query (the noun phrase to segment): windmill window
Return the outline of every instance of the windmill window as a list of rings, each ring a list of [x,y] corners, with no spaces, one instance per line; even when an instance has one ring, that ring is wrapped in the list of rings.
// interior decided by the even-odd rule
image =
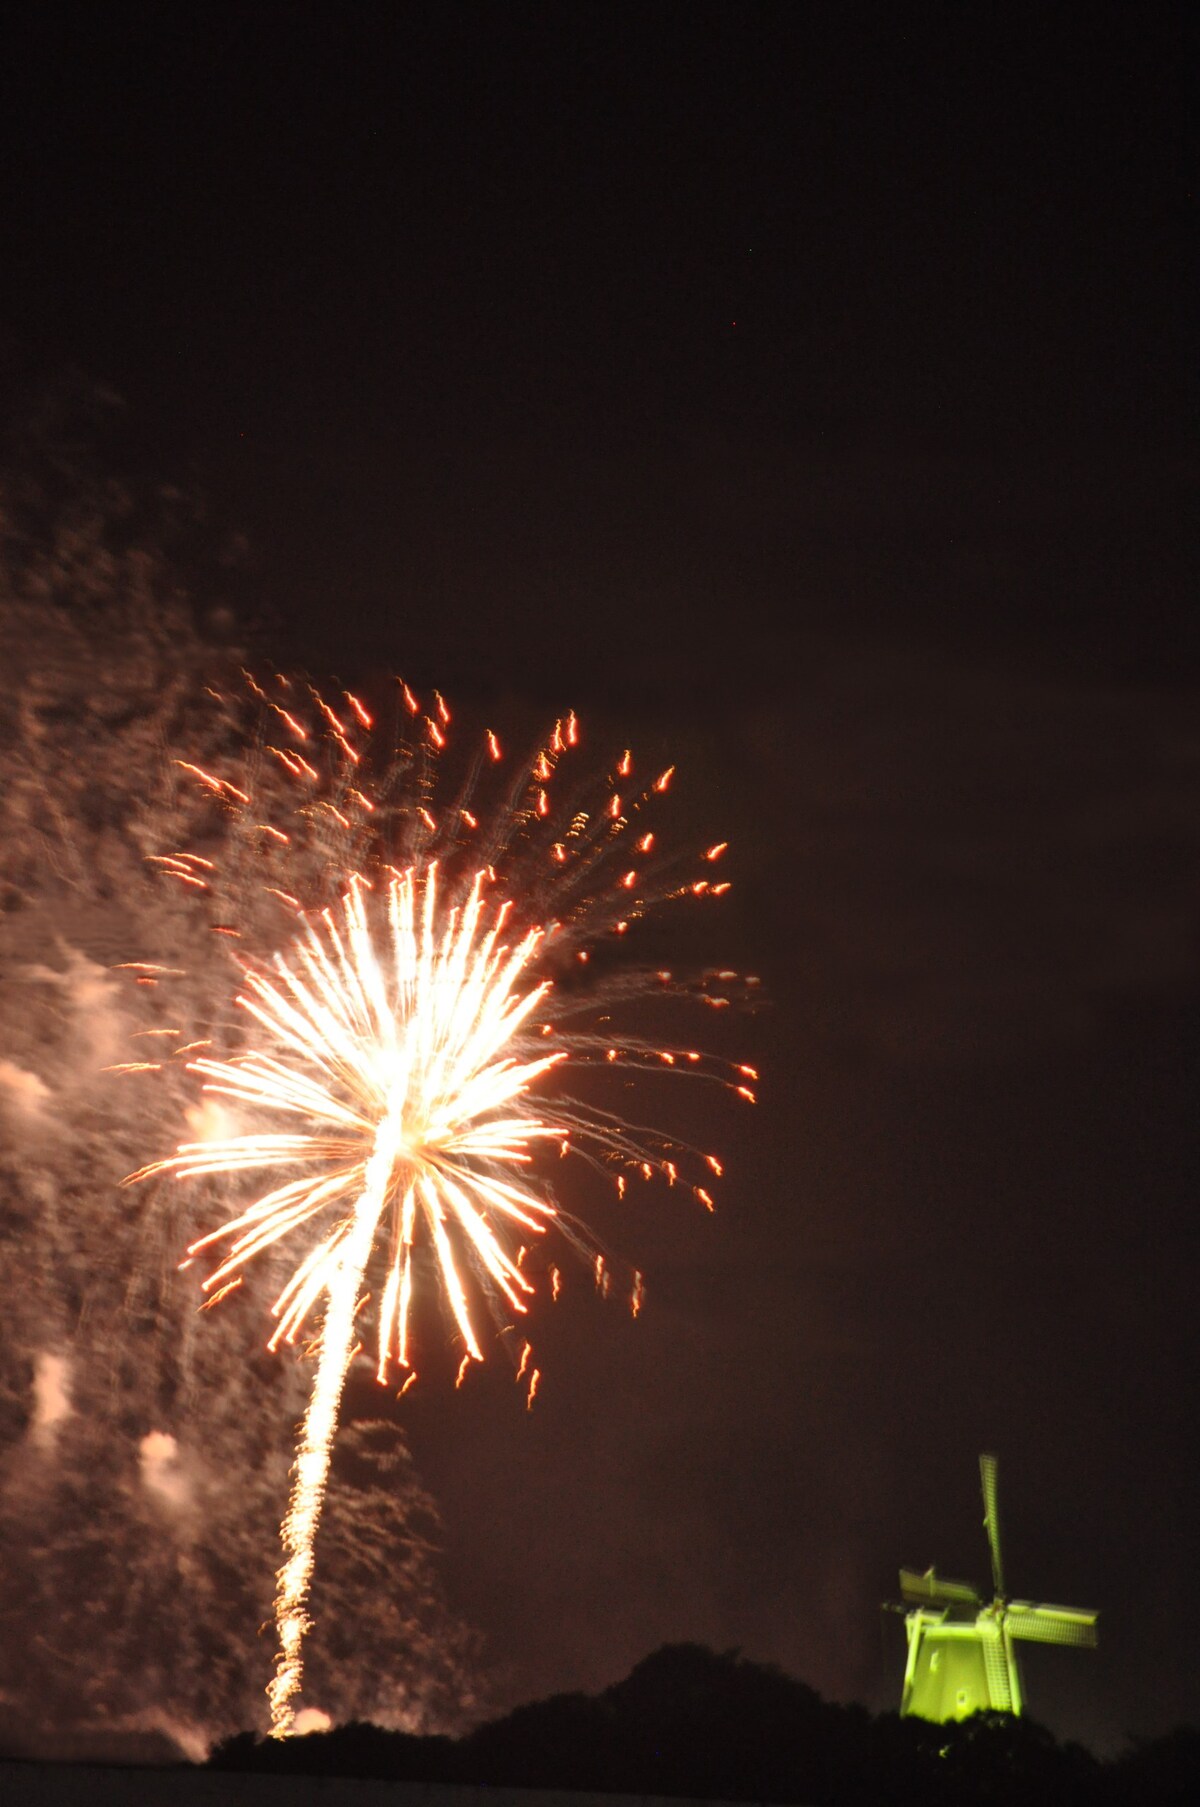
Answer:
[[[931,1652],[930,1659],[930,1668],[931,1672],[936,1672],[940,1665],[940,1658],[941,1652],[936,1649]]]
[[[969,1695],[967,1689],[959,1689],[956,1696],[958,1709],[962,1710],[969,1705]]]

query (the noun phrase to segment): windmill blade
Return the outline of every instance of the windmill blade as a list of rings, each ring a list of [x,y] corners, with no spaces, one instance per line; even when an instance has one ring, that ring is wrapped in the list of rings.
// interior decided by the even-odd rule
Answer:
[[[989,1701],[992,1709],[1003,1712],[1014,1712],[1013,1689],[1013,1653],[997,1637],[986,1637],[981,1640],[981,1644]]]
[[[933,1568],[923,1572],[902,1568],[899,1575],[900,1589],[905,1601],[915,1604],[938,1605],[963,1605],[976,1606],[982,1603],[978,1591],[969,1584],[939,1577]]]
[[[1004,1622],[1010,1636],[1032,1642],[1092,1648],[1097,1644],[1096,1622],[1098,1614],[1093,1611],[1020,1601],[1012,1603],[1004,1614]]]
[[[998,1458],[993,1454],[983,1454],[980,1458],[981,1486],[985,1513],[984,1522],[990,1544],[994,1590],[997,1596],[1004,1596],[1004,1583],[1001,1553],[998,1508]]]

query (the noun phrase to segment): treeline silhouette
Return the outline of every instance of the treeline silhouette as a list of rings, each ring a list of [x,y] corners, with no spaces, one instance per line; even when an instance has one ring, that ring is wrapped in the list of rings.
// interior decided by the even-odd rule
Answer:
[[[456,1740],[390,1732],[358,1723],[282,1742],[240,1734],[216,1748],[209,1762],[216,1769],[282,1774],[313,1774],[678,1797],[828,1807],[1125,1807],[1182,1807],[1200,1799],[1200,1729],[1186,1726],[1104,1762],[1078,1743],[1060,1743],[1035,1720],[987,1713],[947,1726],[825,1702],[814,1690],[771,1667],[685,1643],[664,1648],[640,1662],[626,1679],[595,1696],[568,1693],[525,1706]]]

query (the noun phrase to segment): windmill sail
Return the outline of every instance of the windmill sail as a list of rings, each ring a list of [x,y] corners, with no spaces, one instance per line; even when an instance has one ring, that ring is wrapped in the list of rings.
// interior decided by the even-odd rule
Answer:
[[[1008,1712],[1019,1711],[1019,1698],[1014,1698],[1014,1676],[1012,1659],[1002,1636],[982,1638],[985,1671],[989,1697],[987,1704],[992,1710]]]
[[[1011,1604],[1005,1616],[1009,1636],[1027,1641],[1069,1646],[1095,1648],[1097,1643],[1096,1621],[1098,1613],[1086,1610],[1016,1601]]]
[[[958,1604],[976,1606],[981,1605],[981,1595],[970,1584],[938,1576],[934,1568],[921,1572],[905,1568],[900,1570],[899,1580],[902,1597],[908,1602],[930,1604]]]
[[[997,1596],[1004,1595],[1004,1584],[1000,1540],[998,1508],[998,1458],[993,1454],[983,1454],[980,1459],[981,1483],[985,1515],[984,1524],[988,1537],[991,1554],[994,1591]]]

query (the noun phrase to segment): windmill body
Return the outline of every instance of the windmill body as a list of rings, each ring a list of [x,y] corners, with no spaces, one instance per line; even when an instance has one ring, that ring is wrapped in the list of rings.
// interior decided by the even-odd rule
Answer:
[[[1016,1646],[1021,1640],[1092,1648],[1096,1642],[1096,1612],[1011,1599],[1005,1594],[998,1519],[996,1457],[981,1456],[981,1475],[986,1527],[991,1548],[994,1597],[989,1603],[968,1583],[940,1578],[935,1571],[900,1570],[900,1588],[904,1600],[907,1658],[900,1713],[940,1722],[963,1718],[980,1710],[1021,1714],[1025,1702]]]

